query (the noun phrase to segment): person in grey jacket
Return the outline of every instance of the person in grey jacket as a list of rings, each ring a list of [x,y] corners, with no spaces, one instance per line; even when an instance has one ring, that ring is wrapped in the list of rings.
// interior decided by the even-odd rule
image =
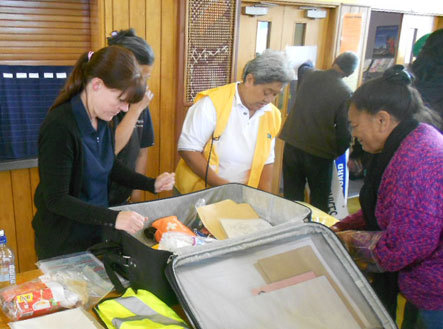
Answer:
[[[307,180],[309,186],[311,204],[328,213],[328,199],[331,187],[332,170],[333,160],[345,152],[349,146],[351,138],[347,122],[347,104],[352,92],[342,79],[352,74],[358,65],[358,58],[353,52],[346,52],[339,55],[334,61],[330,70],[318,70],[302,65],[303,73],[297,92],[294,107],[289,114],[279,137],[285,141],[283,163],[284,197],[291,200],[304,200],[304,191]]]

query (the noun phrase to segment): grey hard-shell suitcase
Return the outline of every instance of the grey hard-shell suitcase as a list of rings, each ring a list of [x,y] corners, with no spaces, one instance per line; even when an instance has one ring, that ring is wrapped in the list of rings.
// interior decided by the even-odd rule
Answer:
[[[236,238],[213,242],[205,245],[180,249],[170,257],[166,269],[166,276],[194,328],[214,329],[305,328],[397,328],[367,281],[333,232],[321,224],[309,222],[311,213],[310,209],[298,203],[240,184],[228,184],[222,186],[171,198],[119,207],[126,210],[133,210],[149,217],[151,222],[161,217],[175,215],[190,227],[196,217],[195,205],[204,199],[205,205],[228,199],[241,203],[249,203],[261,218],[269,222],[273,227],[260,232]],[[141,231],[130,237],[143,245],[145,237]],[[301,280],[308,273],[309,279]]]

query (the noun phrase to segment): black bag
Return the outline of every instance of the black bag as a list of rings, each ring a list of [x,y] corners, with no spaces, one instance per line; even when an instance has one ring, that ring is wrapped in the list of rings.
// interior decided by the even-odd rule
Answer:
[[[108,233],[106,242],[92,246],[89,250],[100,259],[103,261],[107,273],[117,292],[123,293],[125,288],[116,273],[128,280],[132,289],[142,289],[147,290],[156,295],[157,297],[170,306],[178,304],[177,298],[166,278],[165,273],[165,268],[168,260],[172,253],[168,251],[154,249],[144,244],[127,233],[123,231],[113,231],[111,240]]]

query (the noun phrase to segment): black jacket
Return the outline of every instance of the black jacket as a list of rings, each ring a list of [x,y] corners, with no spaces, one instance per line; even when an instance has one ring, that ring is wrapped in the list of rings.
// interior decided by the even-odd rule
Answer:
[[[90,246],[100,240],[102,226],[114,227],[118,212],[110,209],[89,204],[78,198],[82,187],[83,165],[83,151],[80,132],[75,119],[70,102],[68,102],[49,112],[40,129],[38,158],[40,182],[36,190],[34,200],[37,211],[32,223],[35,233],[35,243],[37,255],[39,259],[85,250]],[[146,190],[154,192],[154,179],[139,174],[127,168],[117,161],[115,161],[109,178],[131,188]]]
[[[304,73],[303,78],[297,91],[294,107],[290,112],[283,127],[279,137],[293,146],[303,151],[312,155],[327,159],[334,159],[344,153],[349,146],[351,138],[347,122],[347,115],[348,101],[351,95],[351,90],[342,80],[342,78],[336,70],[331,69],[324,71],[318,70],[308,71]]]

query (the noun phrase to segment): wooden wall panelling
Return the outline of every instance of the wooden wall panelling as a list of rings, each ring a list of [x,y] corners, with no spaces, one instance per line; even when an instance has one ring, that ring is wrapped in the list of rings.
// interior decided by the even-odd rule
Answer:
[[[104,28],[105,26],[104,33],[105,31],[104,42],[102,46],[102,47],[106,46],[106,39],[114,29],[114,18],[113,1],[111,0],[98,0],[104,2]]]
[[[11,178],[11,172],[7,171],[0,171],[0,229],[4,230],[7,237],[7,244],[14,252],[16,256],[17,254],[17,242],[14,213],[14,204],[12,187]],[[16,267],[18,272],[18,265],[17,256],[16,257]]]
[[[133,27],[139,36],[146,39],[146,35],[145,31],[146,25],[146,2],[137,0],[130,0],[128,5],[129,9],[129,27]]]
[[[32,194],[30,175],[30,169],[23,169],[19,170],[15,170],[11,172],[11,183],[13,192],[14,212],[17,240],[17,249],[18,267],[20,272],[35,269],[35,263],[37,259],[34,248],[34,232],[32,228],[31,223],[33,217],[32,200]]]
[[[162,15],[161,30],[161,47],[162,55],[160,60],[161,70],[161,76],[160,85],[161,89],[160,102],[161,106],[160,119],[160,131],[156,133],[160,138],[159,140],[161,152],[159,170],[161,172],[167,171],[172,172],[175,170],[175,164],[176,144],[174,132],[175,125],[176,102],[177,82],[176,78],[177,74],[177,31],[178,5],[176,0],[161,0]],[[170,196],[170,192],[160,194],[161,197]]]
[[[160,120],[161,106],[160,102],[161,98],[160,78],[161,68],[161,59],[163,54],[161,46],[161,29],[162,13],[161,0],[146,0],[145,4],[145,25],[144,36],[146,41],[150,44],[154,51],[155,55],[155,59],[153,71],[149,83],[149,89],[153,92],[154,96],[150,104],[150,111],[153,123],[154,131],[154,145],[148,149],[148,156],[147,175],[151,177],[156,177],[160,173],[159,169],[160,159]],[[145,196],[145,200],[152,200],[158,197],[146,191]]]
[[[90,48],[89,2],[85,0],[71,1],[0,1],[0,49],[0,64],[41,65],[73,65],[81,53]]]
[[[129,0],[119,0],[117,1],[113,1],[113,30],[127,29],[130,27],[129,24]],[[109,36],[109,33],[106,35]]]
[[[95,51],[101,48],[106,45],[105,25],[105,5],[103,0],[90,0],[90,15],[91,37],[91,49]]]
[[[184,84],[185,77],[186,59],[187,47],[185,37],[187,32],[186,17],[186,11],[187,1],[180,1],[178,11],[177,44],[177,53],[178,57],[177,64],[177,83],[176,106],[176,114],[175,131],[174,133],[176,142],[178,142],[186,113],[190,106],[193,105],[186,101],[185,90],[185,82]],[[180,158],[177,151],[176,155],[175,162],[177,164]]]
[[[32,212],[34,216],[36,212],[36,208],[34,202],[34,197],[36,188],[39,182],[39,177],[38,168],[30,168],[30,178],[32,201],[32,207],[33,211]]]

